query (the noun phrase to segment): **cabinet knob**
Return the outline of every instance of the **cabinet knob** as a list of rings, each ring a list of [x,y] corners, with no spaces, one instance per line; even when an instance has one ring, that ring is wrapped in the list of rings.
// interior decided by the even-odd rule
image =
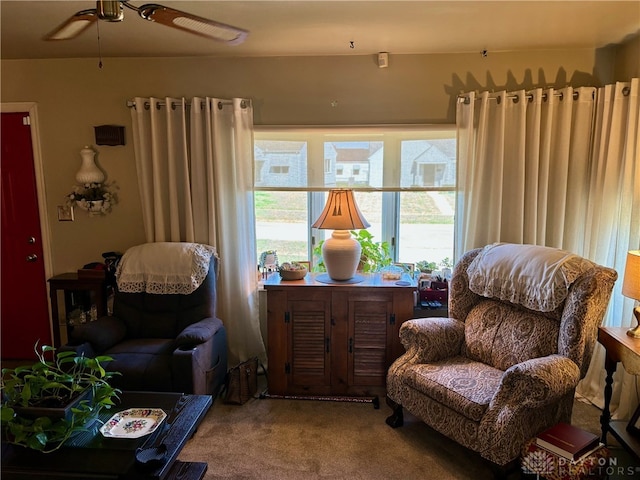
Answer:
[[[38,258],[36,254],[31,254],[27,256],[26,259],[27,262],[36,262]]]

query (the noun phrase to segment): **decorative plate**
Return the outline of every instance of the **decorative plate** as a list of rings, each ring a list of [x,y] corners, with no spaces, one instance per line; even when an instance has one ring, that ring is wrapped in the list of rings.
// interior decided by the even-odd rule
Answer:
[[[154,408],[131,408],[115,414],[100,428],[100,432],[106,437],[117,438],[138,438],[154,432],[166,417],[166,413],[163,410]]]

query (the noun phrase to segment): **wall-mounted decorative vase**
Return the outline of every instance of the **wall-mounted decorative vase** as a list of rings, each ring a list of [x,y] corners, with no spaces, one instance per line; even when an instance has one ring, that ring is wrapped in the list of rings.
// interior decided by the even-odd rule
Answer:
[[[75,177],[77,182],[81,184],[96,183],[101,183],[104,181],[105,177],[104,173],[96,166],[94,159],[96,152],[88,146],[86,146],[80,151],[81,159],[81,166]]]

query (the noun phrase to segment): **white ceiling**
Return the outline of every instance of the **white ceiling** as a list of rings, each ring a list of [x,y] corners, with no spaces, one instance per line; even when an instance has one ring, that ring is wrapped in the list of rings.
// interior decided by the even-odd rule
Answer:
[[[125,20],[119,23],[99,22],[100,44],[95,26],[71,41],[43,42],[42,37],[77,11],[95,7],[95,1],[32,1],[0,0],[0,47],[2,59],[97,57],[100,52],[103,57],[214,56],[362,55],[385,51],[391,54],[520,51],[536,49],[597,48],[622,41],[640,31],[640,0],[618,1],[377,1],[271,1],[175,1],[153,0],[157,3],[249,30],[249,37],[242,45],[231,46],[143,20],[133,11],[125,9]],[[136,7],[150,1],[131,1]]]

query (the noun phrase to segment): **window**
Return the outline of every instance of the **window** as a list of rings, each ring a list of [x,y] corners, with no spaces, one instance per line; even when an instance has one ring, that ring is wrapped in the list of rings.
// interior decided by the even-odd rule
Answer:
[[[289,172],[289,168],[288,166],[280,165],[272,165],[270,168],[269,173],[272,174],[288,174]]]
[[[264,250],[276,250],[280,262],[312,259],[313,247],[331,233],[309,227],[323,209],[327,190],[334,187],[352,188],[361,211],[372,226],[368,229],[376,240],[390,243],[393,257],[396,262],[416,263],[422,260],[439,263],[453,257],[456,166],[455,130],[453,126],[423,126],[318,128],[256,127],[254,136],[256,229],[258,250],[256,257]]]

